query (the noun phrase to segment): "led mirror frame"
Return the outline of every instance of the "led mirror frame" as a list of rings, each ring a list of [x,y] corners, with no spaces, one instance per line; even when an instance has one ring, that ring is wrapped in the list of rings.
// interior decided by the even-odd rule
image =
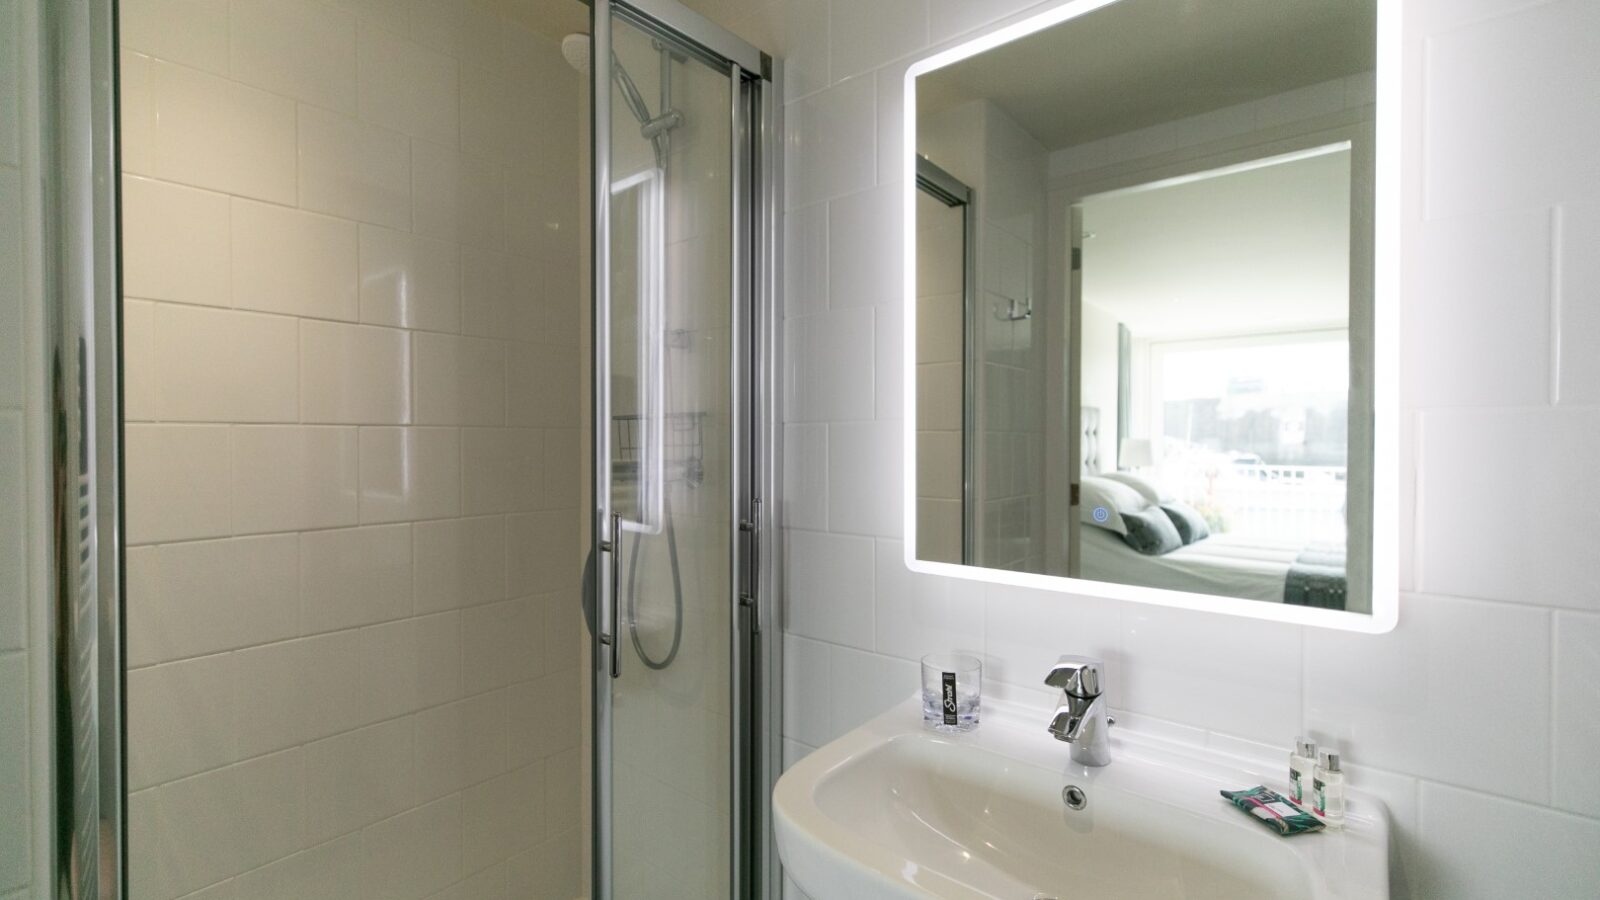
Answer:
[[[910,66],[905,75],[902,145],[903,371],[905,413],[902,426],[904,547],[907,568],[914,572],[1333,629],[1374,634],[1392,631],[1398,619],[1398,349],[1401,79],[1399,0],[1375,0],[1376,18],[1374,192],[1373,476],[1371,613],[1364,614],[1181,591],[921,560],[916,557],[916,288],[916,78],[1086,14],[1121,0],[1072,0],[923,58]]]

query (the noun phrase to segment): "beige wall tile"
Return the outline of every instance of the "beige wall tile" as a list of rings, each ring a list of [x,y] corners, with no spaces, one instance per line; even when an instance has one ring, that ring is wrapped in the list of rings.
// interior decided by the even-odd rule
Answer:
[[[155,308],[156,417],[166,421],[243,422],[294,422],[297,418],[298,373],[297,322],[291,318],[161,303]]]
[[[230,39],[231,73],[237,80],[309,103],[353,114],[357,106],[356,60],[356,18],[351,14],[311,0],[233,0],[230,11]]]
[[[457,428],[362,428],[360,436],[361,520],[365,523],[434,519],[460,515],[460,444]]]
[[[133,176],[122,179],[123,289],[126,296],[223,306],[231,305],[229,269],[229,203],[226,195]]]
[[[461,329],[461,264],[458,244],[364,224],[360,232],[360,307],[362,322],[434,331],[455,332]]]
[[[355,427],[244,426],[232,429],[233,466],[231,479],[234,528],[239,533],[284,531],[356,525],[357,521],[357,436]]]
[[[318,108],[301,105],[298,114],[299,204],[306,209],[399,229],[411,227],[411,163],[409,142],[403,135]]]
[[[373,26],[362,25],[358,43],[359,114],[366,121],[422,139],[453,146],[459,138],[457,63],[455,59]]]
[[[129,664],[136,667],[289,638],[299,633],[298,544],[294,535],[270,535],[257,537],[187,542],[156,547],[136,547],[129,550],[126,622]]]
[[[303,628],[306,633],[318,633],[406,617],[412,610],[412,530],[404,524],[317,532],[300,535],[300,576]]]
[[[410,341],[406,333],[397,329],[326,322],[304,321],[300,327],[300,415],[304,422],[355,424],[407,424],[411,418],[411,376]]]
[[[226,426],[170,425],[128,425],[125,435],[126,514],[129,544],[136,544],[223,536],[230,533],[230,448]]]
[[[234,304],[238,307],[310,317],[354,321],[358,318],[357,228],[354,223],[292,209],[235,199],[232,205],[233,227],[231,249]]]

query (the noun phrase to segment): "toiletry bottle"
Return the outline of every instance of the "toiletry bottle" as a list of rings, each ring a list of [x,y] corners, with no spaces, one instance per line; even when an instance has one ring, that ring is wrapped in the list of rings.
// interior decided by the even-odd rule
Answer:
[[[1345,809],[1345,779],[1340,766],[1340,757],[1338,751],[1325,749],[1320,751],[1313,777],[1313,813],[1323,820],[1328,829],[1342,827]]]
[[[1295,740],[1295,749],[1291,754],[1289,767],[1290,799],[1294,804],[1307,808],[1310,803],[1309,788],[1316,762],[1316,743],[1302,736]]]

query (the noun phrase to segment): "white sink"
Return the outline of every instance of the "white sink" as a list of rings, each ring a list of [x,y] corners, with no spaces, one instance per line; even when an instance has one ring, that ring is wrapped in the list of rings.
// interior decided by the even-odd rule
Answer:
[[[1114,730],[1111,765],[1098,769],[1071,764],[1067,746],[1046,733],[1044,711],[986,700],[981,727],[965,735],[941,735],[922,728],[919,702],[914,698],[797,762],[778,782],[773,799],[779,852],[789,876],[814,900],[876,900],[880,898],[940,898],[1204,900],[1388,898],[1388,817],[1380,801],[1353,794],[1345,829],[1282,838],[1222,799],[1217,791],[1262,785],[1284,790],[1281,778],[1239,758],[1198,754],[1189,748]],[[1089,801],[1081,811],[1070,810],[1062,799],[1065,787],[1080,786]]]

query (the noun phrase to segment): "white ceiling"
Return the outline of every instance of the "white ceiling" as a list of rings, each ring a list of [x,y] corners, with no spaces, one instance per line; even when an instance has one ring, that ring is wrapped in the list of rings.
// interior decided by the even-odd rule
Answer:
[[[1174,185],[1091,197],[1082,204],[1084,229],[1083,278],[1084,301],[1105,311],[1142,338],[1179,338],[1343,325],[1348,321],[1349,150],[1339,151]]]
[[[1374,0],[1121,0],[1106,7],[929,74],[918,80],[918,113],[926,114],[981,97],[992,100],[1051,150],[1266,97],[1301,87],[1372,70],[1374,63]]]

